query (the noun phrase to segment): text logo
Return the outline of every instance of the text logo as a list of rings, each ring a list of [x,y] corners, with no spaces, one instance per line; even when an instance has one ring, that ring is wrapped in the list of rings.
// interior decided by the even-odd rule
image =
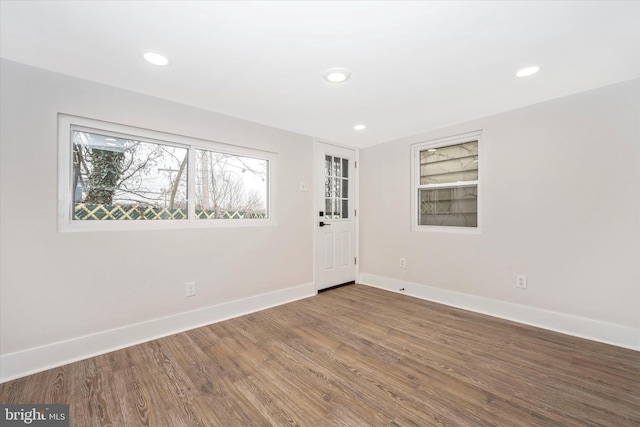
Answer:
[[[0,404],[0,424],[7,427],[20,426],[53,427],[69,427],[69,404],[46,405],[34,404],[20,405],[21,404],[8,405]]]

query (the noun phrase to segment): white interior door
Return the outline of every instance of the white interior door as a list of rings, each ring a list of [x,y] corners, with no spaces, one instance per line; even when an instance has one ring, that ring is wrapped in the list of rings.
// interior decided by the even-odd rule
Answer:
[[[316,228],[317,232],[316,245],[317,260],[316,265],[316,282],[318,290],[350,282],[355,280],[355,183],[355,150],[318,142],[317,146],[316,207]]]

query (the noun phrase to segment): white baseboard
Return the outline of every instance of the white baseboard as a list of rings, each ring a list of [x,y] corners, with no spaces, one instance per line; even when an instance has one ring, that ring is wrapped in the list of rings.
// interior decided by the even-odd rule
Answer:
[[[312,296],[317,294],[314,282],[203,308],[196,310],[147,321],[101,332],[7,354],[0,356],[0,383],[102,354],[188,330],[236,317]]]
[[[410,282],[365,273],[361,273],[359,277],[359,283],[395,292],[402,288],[406,289],[401,293],[414,297],[463,309],[554,331],[582,338],[640,351],[640,330],[620,325],[511,303],[447,290]]]

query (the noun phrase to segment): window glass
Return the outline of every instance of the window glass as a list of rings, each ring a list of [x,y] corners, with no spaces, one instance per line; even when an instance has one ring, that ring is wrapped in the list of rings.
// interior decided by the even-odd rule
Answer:
[[[476,181],[478,178],[478,141],[472,141],[467,143],[444,147],[426,149],[420,151],[420,184],[449,183],[453,183],[461,181]]]
[[[268,177],[268,160],[259,159],[205,150],[195,149],[195,218],[200,219],[259,219],[268,217],[267,205]]]
[[[72,186],[73,220],[174,220],[187,218],[187,196],[188,152],[187,148],[111,136],[107,134],[72,130],[73,156],[73,181]]]
[[[464,227],[477,227],[477,186],[469,186],[465,187],[454,187],[434,189],[419,189],[419,225],[453,226]]]
[[[348,188],[349,184],[348,176],[349,164],[349,159],[325,155],[325,210],[324,217],[327,219],[341,219],[348,218],[349,212]]]

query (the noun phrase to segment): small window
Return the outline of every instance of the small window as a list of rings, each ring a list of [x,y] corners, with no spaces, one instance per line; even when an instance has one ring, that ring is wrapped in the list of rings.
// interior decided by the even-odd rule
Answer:
[[[59,115],[59,222],[61,230],[84,230],[143,229],[155,227],[189,227],[207,224],[226,225],[262,225],[273,224],[273,214],[269,204],[271,182],[270,178],[276,154],[263,151],[120,125],[72,116]]]
[[[413,201],[415,217],[414,224],[417,228],[448,227],[455,229],[479,229],[479,148],[481,133],[476,133],[417,144],[413,146]]]

